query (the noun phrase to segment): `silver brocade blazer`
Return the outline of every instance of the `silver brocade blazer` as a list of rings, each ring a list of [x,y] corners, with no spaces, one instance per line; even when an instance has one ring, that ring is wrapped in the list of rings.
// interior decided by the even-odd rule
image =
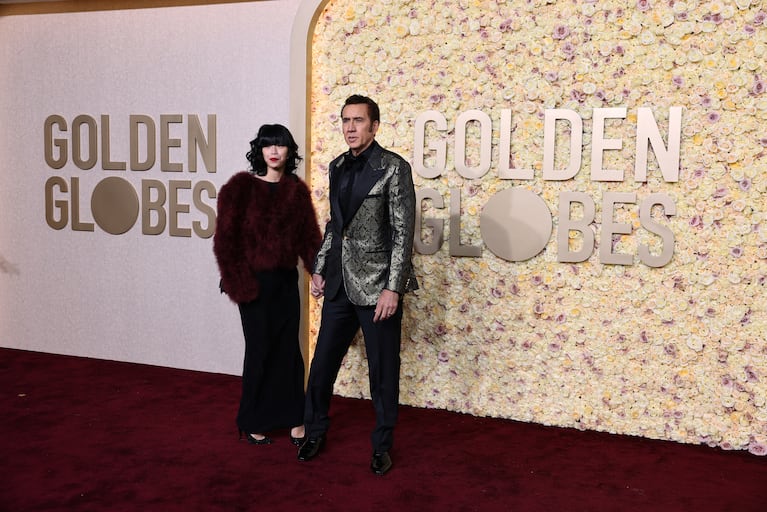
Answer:
[[[340,206],[338,181],[340,177],[347,152],[334,159],[329,165],[330,219],[326,226],[323,241],[314,263],[314,273],[325,275],[329,252],[333,244],[341,242],[341,264],[343,284],[348,297],[353,304],[360,306],[374,306],[384,288],[403,294],[418,288],[411,261],[415,224],[415,194],[410,165],[399,155],[382,147],[374,140],[372,151],[364,169],[355,181],[350,202],[350,220],[344,222]]]

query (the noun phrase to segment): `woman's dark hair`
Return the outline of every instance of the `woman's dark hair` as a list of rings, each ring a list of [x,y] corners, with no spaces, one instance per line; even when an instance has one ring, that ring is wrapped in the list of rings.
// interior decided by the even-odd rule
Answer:
[[[302,159],[298,154],[298,146],[289,130],[285,126],[278,124],[264,124],[259,129],[256,138],[250,141],[251,150],[245,155],[250,163],[252,171],[261,176],[265,176],[267,169],[267,165],[263,157],[262,148],[274,145],[287,147],[288,151],[285,174],[289,174],[293,173]]]

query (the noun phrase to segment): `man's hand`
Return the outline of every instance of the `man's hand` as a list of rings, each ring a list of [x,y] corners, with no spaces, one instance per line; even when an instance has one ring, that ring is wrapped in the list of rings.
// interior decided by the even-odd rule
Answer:
[[[399,303],[399,293],[384,288],[377,302],[373,319],[374,322],[387,319],[394,315],[397,310]]]
[[[310,285],[310,292],[313,297],[317,298],[321,297],[324,293],[325,281],[322,275],[317,274],[313,274],[312,279]]]

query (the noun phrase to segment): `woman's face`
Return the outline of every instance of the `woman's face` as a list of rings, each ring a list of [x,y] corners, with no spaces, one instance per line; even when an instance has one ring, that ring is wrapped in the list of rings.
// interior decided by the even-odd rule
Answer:
[[[262,148],[262,154],[268,170],[272,170],[280,172],[283,172],[286,166],[288,153],[288,146],[271,145]]]

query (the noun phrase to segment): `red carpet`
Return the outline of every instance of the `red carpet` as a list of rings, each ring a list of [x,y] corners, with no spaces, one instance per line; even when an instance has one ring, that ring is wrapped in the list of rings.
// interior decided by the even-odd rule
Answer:
[[[327,448],[318,459],[300,464],[285,432],[274,432],[275,444],[255,447],[238,441],[234,418],[238,401],[239,377],[6,349],[0,349],[0,387],[2,394],[0,433],[0,511],[331,511],[402,510],[439,511],[762,511],[766,507],[767,458],[719,449],[468,416],[444,411],[402,407],[394,454],[394,469],[382,478],[370,473],[368,435],[374,421],[370,402],[335,397]]]

